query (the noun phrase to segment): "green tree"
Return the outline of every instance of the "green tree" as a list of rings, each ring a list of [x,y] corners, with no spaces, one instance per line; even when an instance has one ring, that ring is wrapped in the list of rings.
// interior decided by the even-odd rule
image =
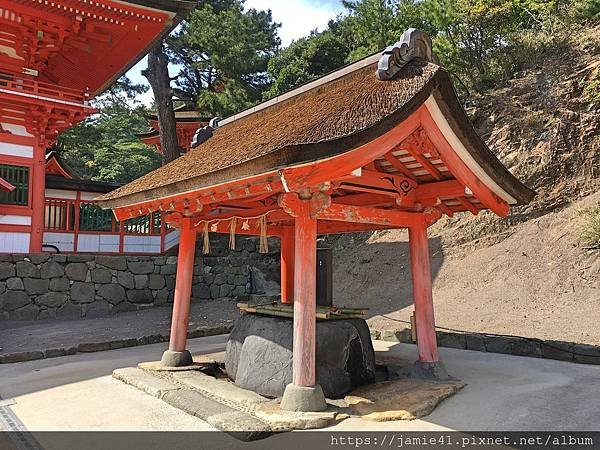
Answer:
[[[310,36],[296,40],[268,62],[268,73],[274,79],[271,88],[263,94],[265,98],[271,98],[322,75],[335,70],[344,65],[350,52],[350,48],[340,34],[331,30],[336,26],[331,22],[328,30],[322,33],[312,32]]]
[[[106,94],[96,101],[94,106],[99,109],[99,113],[92,116],[60,136],[57,147],[63,159],[84,179],[125,183],[133,180],[152,170],[160,165],[160,158],[155,148],[147,146],[140,142],[136,134],[147,130],[147,123],[145,117],[146,109],[139,105],[132,105],[132,98],[147,89],[124,78],[109,89]]]
[[[279,24],[274,23],[270,11],[244,10],[244,0],[210,0],[202,3],[167,41],[173,62],[183,67],[175,80],[174,94],[181,99],[197,103],[204,114],[222,117],[251,106],[261,99],[264,91],[269,88],[270,80],[266,73],[268,61],[278,50],[280,42],[277,32]]]
[[[340,32],[348,41],[352,49],[348,57],[348,62],[356,60],[381,50],[397,41],[405,30],[411,27],[420,29],[426,32],[430,32],[430,26],[423,18],[421,0],[344,0],[343,4],[347,11],[346,15],[339,23]]]
[[[428,21],[437,32],[434,41],[434,49],[446,67],[460,82],[464,88],[471,87],[478,91],[482,91],[503,75],[504,65],[501,59],[510,42],[510,36],[518,27],[519,12],[513,0],[424,0],[422,6]]]

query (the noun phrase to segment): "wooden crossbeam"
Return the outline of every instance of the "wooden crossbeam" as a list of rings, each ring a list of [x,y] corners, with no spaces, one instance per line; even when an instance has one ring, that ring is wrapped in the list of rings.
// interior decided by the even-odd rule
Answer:
[[[260,236],[260,227],[257,219],[248,220],[248,227],[244,226],[244,221],[238,220],[236,224],[235,235]],[[209,226],[209,233],[229,234],[231,231],[231,222],[226,220],[213,223]],[[278,237],[282,235],[283,231],[283,227],[278,225],[268,225],[266,228],[267,236],[273,236]],[[194,228],[200,233],[204,228],[204,222]],[[195,225],[198,222],[194,222]]]
[[[423,221],[423,217],[420,213],[408,212],[393,210],[387,210],[368,207],[355,206],[335,204],[331,204],[330,206],[317,214],[317,218],[321,220],[325,220],[347,222],[358,224],[369,224],[386,226],[392,228],[403,228],[408,227]]]
[[[318,234],[321,235],[334,234],[338,234],[356,232],[364,232],[389,229],[394,227],[388,227],[379,225],[367,224],[361,224],[345,223],[332,221],[328,221],[320,220],[318,223]]]
[[[391,206],[395,204],[395,200],[389,196],[375,193],[363,193],[361,194],[356,194],[332,197],[332,202],[337,204],[357,206],[368,206],[372,207]]]
[[[415,189],[415,196],[418,200],[422,200],[436,198],[442,198],[440,199],[460,197],[465,195],[465,186],[457,180],[447,180],[443,181],[421,184]]]
[[[385,195],[395,198],[408,195],[408,193],[417,187],[417,183],[414,180],[401,175],[368,170],[362,169],[361,176],[354,179],[338,181],[334,184],[337,187],[347,190],[376,194]]]
[[[448,206],[441,201],[435,205],[436,207],[449,217],[453,217],[454,213]]]
[[[200,215],[194,218],[194,224],[201,223],[194,228],[202,229],[205,222],[214,223],[227,221],[233,217],[244,219],[255,218],[268,213],[267,218],[268,222],[276,222],[287,221],[292,219],[288,214],[281,209],[276,207],[266,207],[244,211],[233,211],[225,213]]]

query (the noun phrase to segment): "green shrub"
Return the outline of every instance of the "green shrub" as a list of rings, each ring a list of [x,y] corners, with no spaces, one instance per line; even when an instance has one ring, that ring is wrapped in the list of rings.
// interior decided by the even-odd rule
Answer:
[[[585,217],[581,229],[581,238],[584,244],[589,247],[594,248],[600,248],[600,206],[593,208],[585,213]]]
[[[590,103],[595,104],[600,104],[600,71],[596,70],[592,74],[589,79],[584,79],[579,82],[582,92],[583,98]]]

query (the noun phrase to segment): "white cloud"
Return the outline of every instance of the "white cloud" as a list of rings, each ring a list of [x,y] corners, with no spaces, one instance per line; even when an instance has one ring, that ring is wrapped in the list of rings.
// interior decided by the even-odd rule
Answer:
[[[341,2],[329,0],[321,1],[302,0],[292,1],[288,0],[284,1],[278,0],[246,0],[245,7],[261,10],[271,9],[274,21],[282,24],[279,33],[284,46],[288,45],[291,41],[308,35],[312,30],[317,29],[321,31],[325,29],[329,20],[334,19],[341,10]]]

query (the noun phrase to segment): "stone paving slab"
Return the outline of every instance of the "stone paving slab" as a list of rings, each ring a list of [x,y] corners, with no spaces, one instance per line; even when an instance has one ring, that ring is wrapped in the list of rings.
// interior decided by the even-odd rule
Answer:
[[[156,377],[142,369],[130,367],[128,368],[124,368],[113,371],[113,378],[122,381],[127,384],[131,385],[157,398],[162,398],[167,392],[179,389],[178,386],[166,380]]]
[[[445,399],[459,391],[465,385],[458,381],[442,382],[401,378],[362,386],[340,400],[328,400],[328,409],[323,412],[293,412],[280,410],[279,399],[270,399],[239,387],[221,374],[213,376],[212,368],[215,360],[223,359],[221,352],[203,356],[203,363],[196,359],[192,370],[180,371],[153,370],[157,363],[141,363],[138,368],[117,369],[113,373],[113,377],[162,399],[173,406],[205,421],[211,425],[242,440],[251,440],[263,438],[275,432],[325,428],[350,417],[359,417],[374,421],[412,420],[428,415]],[[392,357],[385,353],[378,353],[378,363],[383,361],[394,366],[405,366],[407,362],[404,358]]]
[[[0,364],[64,356],[79,353],[102,351],[164,342],[168,342],[171,317],[171,307],[156,307],[145,310],[117,314],[113,316],[93,319],[31,321],[27,322],[17,321],[0,321]],[[194,338],[229,333],[238,314],[235,300],[222,299],[193,304],[190,313],[190,328],[189,337]]]
[[[203,420],[213,427],[228,433],[241,440],[247,441],[265,438],[274,433],[269,425],[253,416],[247,413],[240,411],[208,398],[196,391],[184,389],[180,389],[167,392],[163,398],[164,401],[174,407],[182,410]]]

